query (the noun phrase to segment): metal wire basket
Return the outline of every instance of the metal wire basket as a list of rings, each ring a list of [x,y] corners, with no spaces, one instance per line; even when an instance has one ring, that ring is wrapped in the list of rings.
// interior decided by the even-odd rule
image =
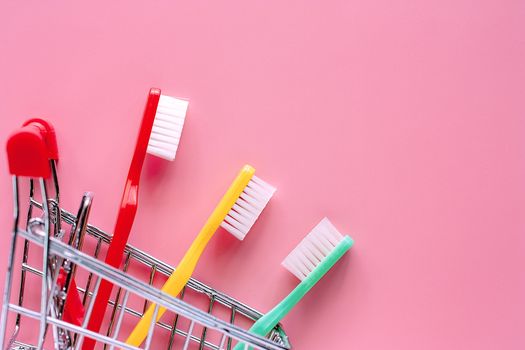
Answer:
[[[179,297],[175,298],[159,290],[157,286],[172,273],[173,267],[138,249],[127,245],[122,271],[113,268],[96,259],[107,247],[111,239],[111,235],[87,223],[93,197],[89,192],[83,195],[77,216],[60,208],[58,183],[54,161],[49,159],[52,177],[49,181],[43,178],[29,178],[28,187],[27,215],[25,229],[18,227],[21,220],[19,176],[13,176],[14,210],[14,223],[3,300],[0,334],[3,349],[81,349],[84,338],[88,337],[97,340],[97,348],[138,349],[124,343],[126,326],[137,322],[150,302],[168,310],[165,316],[151,326],[142,349],[230,349],[239,341],[257,349],[291,349],[286,335],[279,324],[266,338],[254,335],[246,331],[250,324],[262,316],[258,311],[192,278]],[[93,300],[102,279],[108,280],[116,286],[105,319],[103,331],[95,333],[87,329]],[[85,313],[79,324],[65,318],[64,306],[68,297],[75,288],[81,298]],[[49,198],[47,186],[51,182],[55,192],[53,198]],[[12,292],[19,280],[18,294]],[[23,242],[23,249],[16,249],[19,241]]]

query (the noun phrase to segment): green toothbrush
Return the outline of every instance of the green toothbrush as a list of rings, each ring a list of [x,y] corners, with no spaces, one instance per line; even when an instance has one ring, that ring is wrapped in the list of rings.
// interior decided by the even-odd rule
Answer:
[[[353,240],[348,236],[342,236],[328,219],[324,218],[301,242],[285,259],[281,264],[301,280],[301,281],[294,290],[277,305],[253,324],[249,331],[254,334],[265,336],[273,329],[304,296],[334,265],[353,245]],[[233,350],[242,350],[247,346],[243,343],[238,343]]]

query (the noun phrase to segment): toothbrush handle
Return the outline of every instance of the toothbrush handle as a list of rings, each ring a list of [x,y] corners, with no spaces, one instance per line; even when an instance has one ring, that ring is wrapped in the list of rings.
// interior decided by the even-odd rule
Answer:
[[[302,282],[285,298],[266,314],[257,320],[249,330],[249,332],[263,337],[271,331],[305,295],[323,275],[319,275],[316,281],[307,279]],[[233,350],[242,350],[246,348],[245,343],[238,343]],[[247,349],[253,349],[251,346]]]
[[[316,282],[310,283],[305,283],[306,279],[298,285],[293,291],[271,310],[255,322],[249,330],[249,332],[263,337],[271,331],[303,297],[313,286]],[[245,343],[240,342],[235,346],[234,350],[241,350],[245,349]],[[251,346],[249,349],[253,349]]]
[[[151,304],[148,308],[127,339],[125,343],[139,347],[147,336],[154,315],[156,304]],[[181,267],[176,269],[171,275],[162,288],[162,291],[173,296],[177,296],[184,287],[190,278],[195,265],[194,263],[192,267],[185,268]],[[162,317],[166,310],[164,307],[159,307],[156,319],[156,322]]]
[[[134,186],[129,184],[129,180],[124,192],[120,210],[118,215],[114,233],[105,259],[105,263],[115,268],[119,268],[122,259],[124,255],[124,251],[128,237],[132,227],[137,208],[138,190],[138,184]],[[104,318],[112,291],[113,285],[109,280],[102,279],[97,292],[94,297],[91,315],[88,322],[88,329],[95,332],[99,332]],[[95,339],[86,337],[82,345],[82,350],[93,350],[96,343]]]
[[[315,284],[320,278],[322,275],[315,280],[305,280],[298,285],[295,289],[270,311],[263,316],[256,322],[252,326],[249,330],[252,333],[259,335],[264,336],[270,332],[290,311],[304,296]]]
[[[234,204],[248,184],[254,173],[255,169],[249,166],[244,166],[228,190],[214,210],[176,268],[162,288],[163,292],[176,297],[184,287],[190,278],[202,253],[210,240]],[[149,328],[151,324],[156,304],[152,304],[132,331],[125,343],[139,347],[147,336]],[[158,321],[165,312],[165,308],[159,307],[156,321]]]
[[[262,336],[266,336],[288,313],[304,296],[335,264],[350,248],[353,244],[353,240],[347,236],[336,246],[332,253],[323,260],[293,291],[271,310],[255,322],[249,330],[251,333]],[[233,350],[242,350],[246,346],[242,343],[238,343]]]
[[[228,208],[233,205],[226,202],[233,200],[226,195],[221,201],[207,221],[180,262],[177,267],[165,283],[161,290],[166,293],[175,297],[180,293],[190,278],[194,270],[199,259],[208,243],[220,225],[227,213]],[[151,304],[145,313],[135,327],[127,339],[125,343],[138,347],[140,346],[147,336],[154,314],[156,304]],[[157,322],[167,310],[160,306],[158,312],[156,319]]]
[[[266,336],[289,312],[304,296],[322,276],[322,273],[316,280],[312,279],[311,280],[307,279],[300,283],[295,289],[270,311],[256,321],[249,330],[250,333],[262,336]],[[241,342],[235,346],[234,350],[241,350],[245,349],[245,344]],[[253,349],[251,346],[249,349]]]
[[[219,217],[212,214],[176,268],[165,283],[161,290],[167,294],[176,297],[182,290],[190,278],[195,268],[197,263],[207,244],[219,226],[220,224]],[[151,304],[148,308],[127,339],[126,343],[134,346],[139,347],[146,338],[154,315],[156,304]],[[167,310],[160,306],[155,320],[158,321]]]
[[[147,147],[154,121],[161,93],[159,89],[151,88],[149,93],[141,124],[123,193],[119,210],[113,236],[111,240],[105,260],[105,263],[115,268],[119,268],[123,257],[125,248],[132,228],[137,209],[140,177],[142,168],[147,152]],[[107,280],[102,279],[98,292],[95,297],[92,311],[88,324],[88,329],[98,333],[101,327],[112,291],[113,284]],[[86,337],[82,346],[82,350],[93,350],[95,346],[96,342],[93,338]]]

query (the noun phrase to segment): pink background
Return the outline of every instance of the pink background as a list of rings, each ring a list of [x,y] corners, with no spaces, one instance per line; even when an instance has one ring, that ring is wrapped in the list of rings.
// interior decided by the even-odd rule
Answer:
[[[143,179],[140,207],[130,242],[175,265],[242,164],[253,163],[259,176],[279,188],[273,200],[242,245],[222,231],[212,240],[194,276],[265,312],[297,283],[279,263],[322,217],[327,215],[342,232],[348,233],[357,241],[353,249],[283,322],[296,349],[350,348],[355,349],[522,349],[525,345],[525,276],[524,272],[525,144],[525,45],[524,41],[525,5],[524,1],[372,1],[154,2],[100,2],[88,5],[43,2],[4,2],[0,7],[0,89],[1,141],[4,145],[8,133],[30,116],[48,117],[56,127],[61,155],[59,167],[64,207],[75,211],[83,190],[96,192],[90,221],[107,230],[112,230],[148,87],[160,87],[168,95],[190,98],[190,107],[179,153],[174,164],[148,159]],[[7,234],[11,226],[11,188],[3,154],[1,164],[1,229]],[[3,239],[0,253],[4,258],[8,239]],[[5,272],[5,258],[0,259],[0,270]]]

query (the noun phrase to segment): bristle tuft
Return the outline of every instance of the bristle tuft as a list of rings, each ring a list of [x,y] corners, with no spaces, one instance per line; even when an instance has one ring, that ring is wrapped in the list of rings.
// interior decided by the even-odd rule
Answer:
[[[273,195],[276,189],[270,185],[258,178],[254,175],[226,217],[221,224],[223,228],[240,240],[243,240]]]
[[[148,145],[147,152],[151,154],[171,161],[174,160],[181,136],[189,101],[163,95],[161,94],[157,108],[154,122]]]
[[[327,218],[324,218],[290,253],[281,264],[299,279],[304,280],[315,268],[323,259],[327,257],[344,238]]]

